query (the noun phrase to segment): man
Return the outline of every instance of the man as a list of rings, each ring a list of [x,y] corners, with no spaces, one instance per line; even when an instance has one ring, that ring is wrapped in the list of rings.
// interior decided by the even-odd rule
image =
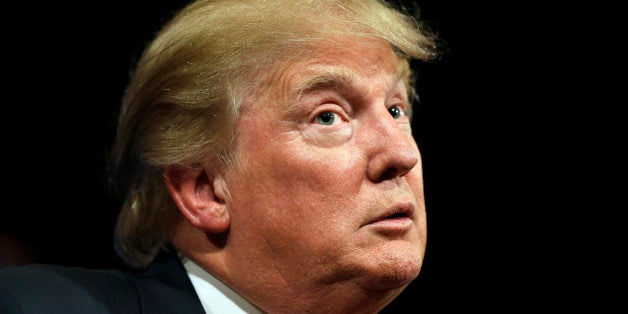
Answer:
[[[426,223],[420,154],[411,132],[412,76],[408,59],[429,60],[436,56],[433,40],[414,19],[377,0],[269,1],[193,1],[172,19],[145,50],[125,94],[111,160],[112,184],[125,201],[116,226],[116,249],[133,270],[92,270],[39,265],[0,270],[1,312],[63,312],[292,313],[311,312],[374,313],[380,311],[419,275],[426,245]]]

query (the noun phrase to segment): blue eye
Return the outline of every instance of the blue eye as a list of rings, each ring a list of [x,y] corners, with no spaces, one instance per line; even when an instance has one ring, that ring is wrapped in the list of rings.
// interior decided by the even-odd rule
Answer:
[[[405,114],[401,108],[399,106],[395,105],[388,108],[388,111],[394,119],[398,119],[404,115]]]
[[[330,111],[324,111],[316,116],[316,122],[323,125],[333,125],[336,121],[339,118],[337,114]]]

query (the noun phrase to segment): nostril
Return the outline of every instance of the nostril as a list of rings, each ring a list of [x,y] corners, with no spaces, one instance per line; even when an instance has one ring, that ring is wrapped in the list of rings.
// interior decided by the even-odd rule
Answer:
[[[390,167],[385,170],[380,177],[379,182],[395,178],[398,175],[399,171],[398,169],[394,167]]]

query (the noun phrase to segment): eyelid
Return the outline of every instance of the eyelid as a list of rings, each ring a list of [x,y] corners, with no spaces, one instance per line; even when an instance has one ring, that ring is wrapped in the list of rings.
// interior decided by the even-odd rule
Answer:
[[[400,110],[401,114],[398,118],[395,118],[395,120],[402,122],[410,121],[410,114],[408,111],[408,103],[406,102],[400,101],[402,102],[395,102],[387,107],[388,108],[385,109],[390,110],[390,108],[397,106]]]
[[[331,102],[327,102],[322,104],[315,107],[311,112],[309,118],[310,123],[317,124],[316,120],[319,115],[324,112],[331,112],[337,115],[342,121],[347,122],[349,121],[349,116],[346,112],[343,106]]]
[[[387,106],[386,105],[386,110],[387,110],[395,106],[399,108],[404,115],[408,115],[408,104],[402,101],[396,101],[391,104]]]
[[[395,106],[399,108],[401,111],[403,115],[407,115],[407,108],[405,104],[403,103],[395,103],[391,105],[386,109],[390,109],[390,108]]]
[[[318,125],[327,126],[331,126],[336,125],[340,123],[342,123],[342,119],[338,113],[332,111],[326,110],[322,111],[320,111],[316,116],[315,114],[314,121],[311,122]],[[319,123],[319,119],[323,113],[329,113],[333,115],[333,119],[334,119],[331,124],[321,123]]]
[[[411,119],[413,114],[413,107],[412,93],[408,92],[408,87],[403,79],[400,79],[396,84],[392,95],[387,102],[391,105],[387,105],[387,109],[391,107],[396,105],[401,108],[405,116]]]

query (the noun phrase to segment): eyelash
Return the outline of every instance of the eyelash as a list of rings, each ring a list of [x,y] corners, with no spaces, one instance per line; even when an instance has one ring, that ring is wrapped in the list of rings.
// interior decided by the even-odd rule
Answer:
[[[407,115],[407,114],[403,107],[399,105],[395,105],[388,107],[387,110],[393,117],[395,119],[399,119]],[[399,114],[400,115],[396,117],[395,114]],[[393,111],[396,111],[394,114]]]
[[[342,119],[339,114],[336,113],[328,110],[318,113],[315,118],[315,122],[322,125],[333,125],[336,120],[338,119]],[[330,123],[324,122],[326,121],[323,121],[328,119],[332,119]]]
[[[318,107],[312,119],[312,123],[317,124],[323,126],[331,126],[340,124],[340,123],[349,121],[349,117],[343,107],[334,102],[329,102]]]
[[[316,114],[313,120],[313,123],[324,125],[334,125],[337,120],[342,122],[342,116],[332,110],[325,110]],[[407,113],[401,105],[393,105],[389,107],[388,106],[387,110],[395,120],[400,119],[404,116],[407,116]],[[327,122],[329,119],[333,119],[331,121]]]

